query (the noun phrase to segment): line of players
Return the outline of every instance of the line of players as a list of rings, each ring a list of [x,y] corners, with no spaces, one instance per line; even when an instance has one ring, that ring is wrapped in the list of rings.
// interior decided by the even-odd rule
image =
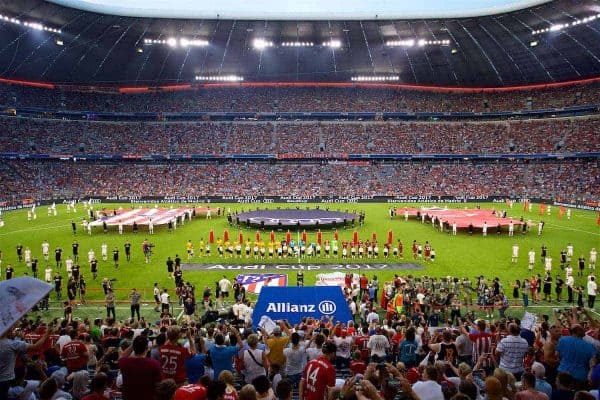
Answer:
[[[18,244],[16,248],[17,261],[26,265],[31,271],[32,276],[36,278],[38,277],[39,260],[32,255],[31,248]],[[79,259],[79,243],[75,240],[72,244],[72,256],[67,256],[64,260],[64,265],[68,276],[78,275],[80,270]],[[42,255],[46,265],[44,272],[44,280],[50,284],[60,272],[56,271],[53,276],[53,270],[50,264],[50,245],[46,239],[41,244]],[[98,261],[94,249],[90,249],[87,254],[87,260],[94,280],[98,278]],[[63,264],[63,249],[59,246],[54,249],[54,261],[57,268],[62,268]],[[152,245],[146,238],[142,244],[142,252],[144,253],[146,264],[150,261]],[[115,269],[119,269],[120,257],[120,250],[115,246],[112,251],[112,262]],[[106,263],[109,259],[109,249],[107,244],[103,242],[100,247],[100,258]],[[131,250],[132,246],[130,242],[126,241],[123,246],[126,260],[131,261]],[[14,268],[9,263],[5,269],[6,279],[11,279],[14,274]],[[0,253],[0,276],[1,274],[2,258]]]
[[[560,265],[561,269],[570,268],[570,264],[574,256],[574,248],[571,242],[560,252]],[[549,255],[547,246],[543,244],[540,250],[541,261],[546,272],[551,272],[553,259]],[[590,270],[595,270],[597,259],[597,252],[595,248],[592,248],[589,253],[588,263]],[[536,251],[532,248],[528,251],[528,270],[533,271],[536,258]],[[578,269],[579,269],[578,275],[583,277],[586,259],[582,253],[577,260]],[[512,247],[511,263],[515,264],[518,262],[519,254],[519,245],[515,243]]]
[[[395,243],[384,243],[381,254],[377,241],[360,241],[355,242],[350,240],[325,240],[322,245],[317,242],[306,243],[305,241],[283,240],[279,242],[272,241],[266,242],[258,240],[253,242],[248,239],[243,243],[239,241],[224,241],[219,237],[215,243],[219,257],[230,258],[248,258],[259,259],[320,257],[331,258],[338,258],[341,254],[341,259],[378,259],[381,255],[386,259],[392,256],[399,259],[404,259],[404,245],[400,239]],[[428,261],[435,261],[436,253],[427,240],[424,245],[414,240],[412,246],[413,258]],[[210,256],[211,252],[211,244],[201,239],[199,243],[199,257]],[[194,245],[192,241],[188,240],[186,247],[188,261],[195,256]]]

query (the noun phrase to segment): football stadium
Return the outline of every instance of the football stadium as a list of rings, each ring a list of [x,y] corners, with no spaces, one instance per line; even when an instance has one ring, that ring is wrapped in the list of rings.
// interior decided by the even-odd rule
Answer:
[[[597,251],[600,247],[600,2],[589,0],[476,0],[404,2],[353,0],[341,2],[132,0],[11,0],[0,5],[0,302],[0,400],[279,400],[600,399],[600,309],[597,305]]]

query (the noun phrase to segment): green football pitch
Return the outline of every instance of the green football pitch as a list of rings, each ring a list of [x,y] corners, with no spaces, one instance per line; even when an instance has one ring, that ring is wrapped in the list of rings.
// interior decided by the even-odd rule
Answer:
[[[47,240],[50,245],[50,264],[55,272],[54,249],[60,246],[63,250],[63,267],[58,271],[66,278],[64,259],[71,254],[71,245],[74,240],[79,242],[80,264],[88,285],[87,299],[97,304],[76,309],[75,315],[85,316],[98,314],[103,296],[101,281],[105,277],[113,280],[118,299],[123,301],[117,315],[122,318],[128,315],[126,300],[130,289],[135,287],[142,291],[144,301],[152,306],[152,287],[154,282],[171,290],[175,284],[168,277],[165,262],[168,256],[174,258],[178,253],[184,263],[247,264],[293,264],[414,263],[411,250],[413,240],[431,243],[436,252],[436,262],[420,262],[423,268],[416,270],[359,270],[352,271],[378,276],[380,282],[391,280],[394,275],[473,277],[483,275],[489,279],[499,277],[510,298],[513,281],[531,277],[527,265],[527,253],[531,247],[536,251],[535,274],[545,272],[539,258],[541,245],[546,245],[553,260],[553,275],[560,274],[565,278],[559,264],[560,251],[570,243],[574,246],[573,269],[577,270],[577,258],[581,255],[588,259],[591,247],[600,248],[600,227],[596,223],[597,213],[573,209],[570,219],[558,217],[558,207],[552,207],[551,215],[538,216],[538,206],[534,205],[531,212],[524,211],[522,205],[515,203],[511,210],[506,204],[481,203],[482,208],[504,210],[517,221],[522,215],[525,220],[531,219],[536,225],[532,230],[524,235],[518,230],[512,238],[505,232],[497,236],[493,227],[485,239],[479,231],[472,235],[460,230],[457,236],[434,230],[429,222],[424,224],[412,217],[406,222],[402,216],[389,219],[389,204],[361,203],[357,204],[327,204],[330,210],[364,211],[366,216],[364,225],[357,228],[360,239],[367,240],[376,232],[379,243],[385,242],[389,229],[393,231],[394,241],[401,239],[404,245],[404,259],[384,258],[380,249],[380,259],[344,260],[337,258],[284,259],[266,260],[219,258],[214,244],[210,257],[198,257],[199,240],[207,241],[211,228],[218,239],[226,228],[234,241],[240,231],[247,237],[254,238],[256,230],[229,226],[225,217],[208,219],[199,216],[169,234],[165,226],[155,227],[155,235],[148,235],[145,226],[135,235],[127,226],[123,235],[118,234],[116,227],[112,227],[106,235],[99,226],[91,236],[82,230],[81,222],[87,215],[81,204],[77,205],[77,213],[68,213],[65,205],[57,205],[57,216],[48,216],[46,206],[37,207],[37,219],[28,222],[26,210],[3,212],[4,227],[0,228],[0,249],[2,253],[2,280],[8,263],[14,266],[16,277],[31,273],[25,264],[17,261],[16,248],[18,244],[32,249],[32,255],[40,260],[38,276],[43,279],[46,266],[42,256],[42,241]],[[245,271],[195,270],[184,272],[184,280],[196,285],[198,297],[206,284],[214,290],[215,283],[225,274],[230,279]],[[261,207],[301,208],[316,207],[318,204],[284,204],[262,205],[234,204],[211,204],[212,208],[220,207],[231,211]],[[92,279],[87,258],[88,249],[93,249],[99,261],[99,273],[97,281]],[[155,207],[151,204],[94,204],[94,210],[139,207]],[[145,263],[141,247],[142,241],[146,238],[155,245],[150,263]],[[330,268],[323,268],[318,271],[304,271],[305,286],[314,284],[318,273],[329,272]],[[296,285],[296,269],[264,272],[288,273],[288,285]],[[339,229],[339,240],[351,240],[354,228]],[[125,260],[123,245],[127,240],[132,244],[132,257],[130,263]],[[120,267],[115,269],[112,262],[112,250],[115,246],[120,250]],[[186,243],[189,239],[193,242],[196,253],[192,260],[187,260]],[[100,247],[104,241],[108,246],[109,259],[104,262],[100,256]],[[516,264],[511,263],[512,245],[519,244],[519,258]],[[434,205],[461,208],[475,208],[475,203]],[[537,235],[537,222],[542,218],[546,223],[542,236]],[[51,303],[57,316],[60,305],[52,294]],[[334,238],[332,230],[323,230],[323,240]],[[78,224],[77,235],[73,234],[71,227],[72,220]],[[585,285],[586,277],[576,277],[577,285]],[[268,241],[270,229],[262,233],[264,241]],[[309,242],[315,240],[315,233],[308,231]],[[283,240],[285,232],[277,232],[277,240]],[[410,207],[433,206],[426,204],[409,204]],[[146,307],[145,314],[152,315],[152,307]],[[66,279],[63,284],[63,298],[66,290]]]

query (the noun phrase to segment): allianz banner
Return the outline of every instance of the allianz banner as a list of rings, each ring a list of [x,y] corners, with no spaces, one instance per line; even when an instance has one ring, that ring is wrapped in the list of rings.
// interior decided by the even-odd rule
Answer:
[[[340,287],[336,286],[306,287],[267,287],[262,288],[253,313],[253,321],[256,327],[264,317],[275,321],[284,319],[293,324],[298,323],[305,317],[312,317],[318,319],[324,316],[333,318],[345,323],[352,319],[350,310]]]

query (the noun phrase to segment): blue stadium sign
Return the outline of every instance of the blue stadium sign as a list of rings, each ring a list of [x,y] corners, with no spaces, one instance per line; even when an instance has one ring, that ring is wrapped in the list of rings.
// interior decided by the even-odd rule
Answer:
[[[333,318],[344,323],[352,319],[351,313],[342,293],[341,288],[336,286],[316,286],[312,287],[263,287],[255,307],[253,314],[253,319],[256,326],[265,315],[274,321],[281,320],[286,320],[293,324],[301,322],[302,318],[307,317],[312,317],[318,319],[324,316]]]

